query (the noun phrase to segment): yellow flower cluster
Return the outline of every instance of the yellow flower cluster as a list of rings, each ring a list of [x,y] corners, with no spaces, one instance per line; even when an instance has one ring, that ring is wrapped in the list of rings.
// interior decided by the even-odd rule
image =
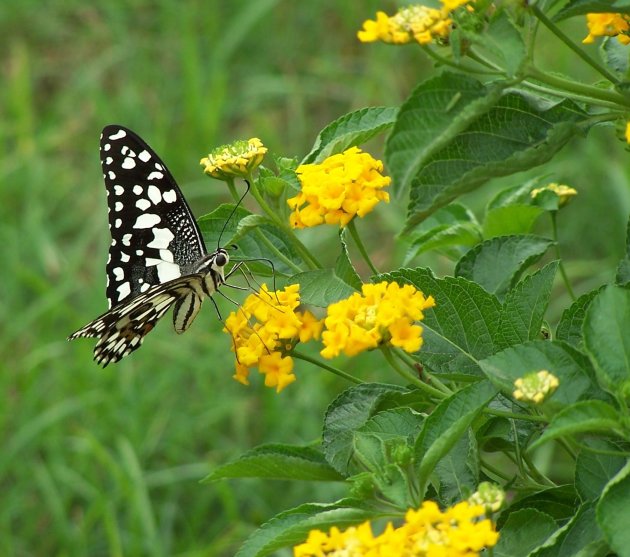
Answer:
[[[462,5],[467,4],[470,0],[441,0],[443,5],[441,9],[430,8],[422,5],[417,5],[401,8],[396,14],[391,17],[381,11],[377,12],[375,20],[366,20],[363,24],[363,29],[356,34],[361,42],[371,42],[380,41],[393,44],[403,44],[415,41],[421,44],[427,44],[435,40],[445,39],[449,36],[452,22],[449,16],[450,12]]]
[[[625,45],[630,44],[630,16],[626,14],[614,13],[590,13],[586,15],[589,34],[582,42],[585,44],[592,44],[597,36],[616,36],[620,43]]]
[[[536,404],[540,404],[551,394],[556,390],[559,385],[559,381],[557,377],[546,370],[530,373],[522,378],[518,378],[514,382],[515,389],[513,395],[515,399],[527,402],[532,402]]]
[[[334,526],[328,534],[317,530],[311,531],[305,543],[294,547],[294,557],[381,557],[385,556],[408,557],[476,557],[484,547],[492,547],[497,543],[499,535],[495,530],[493,523],[484,517],[484,511],[482,506],[462,502],[443,511],[433,501],[425,501],[419,510],[410,509],[405,516],[405,522],[397,529],[389,522],[381,535],[374,536],[369,522],[341,531]]]
[[[625,136],[626,143],[630,144],[630,122],[629,120],[626,124],[624,136]]]
[[[499,511],[505,502],[505,491],[499,486],[490,482],[481,482],[478,486],[477,490],[468,498],[468,502],[472,505],[480,505],[484,508],[486,513],[490,513]]]
[[[573,196],[577,195],[577,190],[571,187],[566,185],[562,185],[555,183],[549,183],[547,186],[540,188],[533,189],[530,193],[532,199],[536,198],[541,192],[546,191],[552,191],[558,196],[559,200],[559,206],[564,206]]]
[[[422,344],[422,327],[414,323],[423,319],[423,310],[434,306],[436,301],[430,296],[426,299],[423,294],[410,285],[401,286],[396,283],[383,282],[376,284],[363,284],[362,293],[355,293],[348,298],[335,303],[329,306],[324,321],[326,330],[321,334],[324,348],[321,352],[322,356],[330,359],[342,353],[351,356],[385,343],[399,347],[408,352],[417,352]]]
[[[389,194],[381,190],[390,184],[392,178],[382,176],[383,166],[382,162],[363,152],[357,147],[353,147],[341,153],[331,156],[319,164],[307,164],[299,166],[296,171],[301,184],[301,190],[298,195],[286,201],[293,211],[290,217],[290,223],[293,228],[300,228],[316,226],[323,223],[344,226],[356,215],[362,217],[369,213],[379,201],[389,202]]]
[[[230,314],[226,320],[224,331],[230,334],[233,340],[232,350],[236,353],[236,371],[234,378],[245,385],[249,384],[249,372],[251,367],[257,366],[260,373],[265,374],[265,386],[275,387],[278,393],[296,379],[293,373],[293,359],[287,355],[298,341],[305,342],[320,335],[322,324],[309,311],[295,311],[299,304],[299,285],[290,285],[280,291],[270,292],[263,283],[258,293],[249,296],[238,310]]]
[[[229,180],[235,177],[248,177],[254,169],[258,167],[262,161],[267,150],[258,138],[252,138],[247,141],[243,140],[236,141],[231,144],[218,147],[211,152],[207,157],[201,159],[200,163],[204,168],[204,172],[211,177],[223,180]]]

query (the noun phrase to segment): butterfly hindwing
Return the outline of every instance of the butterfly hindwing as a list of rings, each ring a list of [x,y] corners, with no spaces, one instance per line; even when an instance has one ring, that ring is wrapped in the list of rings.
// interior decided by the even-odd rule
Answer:
[[[108,125],[102,132],[100,146],[101,160],[106,188],[109,213],[109,226],[112,238],[106,270],[107,276],[106,293],[110,308],[147,291],[153,286],[175,279],[190,272],[193,264],[201,259],[206,252],[199,230],[188,205],[170,172],[155,152],[138,136],[130,130],[118,125]]]

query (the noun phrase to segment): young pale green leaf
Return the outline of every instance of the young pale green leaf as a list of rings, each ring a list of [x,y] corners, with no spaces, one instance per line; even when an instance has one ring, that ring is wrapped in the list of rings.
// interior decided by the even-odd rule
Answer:
[[[555,275],[558,267],[558,262],[552,262],[537,272],[526,277],[508,292],[501,312],[500,327],[502,338],[505,343],[505,347],[510,346],[539,338],[545,312],[547,308]]]
[[[438,483],[437,489],[439,501],[445,506],[450,506],[469,497],[475,490],[479,482],[479,457],[475,437],[469,429],[468,434],[463,435],[446,455],[437,462],[434,473]]]
[[[553,439],[562,438],[582,433],[598,433],[616,434],[623,437],[624,433],[622,427],[622,416],[614,407],[602,401],[595,400],[577,402],[563,409],[555,415],[541,437],[531,444],[530,450],[534,450],[541,445]]]
[[[493,550],[493,557],[513,557],[517,555],[526,555],[539,546],[556,531],[558,526],[556,522],[550,515],[532,508],[526,508],[514,512],[510,512],[500,532],[500,538]]]
[[[608,440],[602,439],[591,439],[579,453],[576,461],[575,474],[575,486],[583,502],[597,500],[608,483],[623,467],[627,460],[624,454],[623,447],[618,446]]]
[[[257,529],[245,542],[234,557],[263,557],[281,548],[296,545],[304,541],[310,530],[317,529],[326,531],[335,526],[342,530],[351,526],[382,515],[378,511],[364,507],[360,501],[347,499],[330,504],[304,504],[290,510],[280,513]]]
[[[444,147],[425,159],[411,183],[411,188],[407,222],[405,230],[409,230],[438,208],[443,206],[462,194],[473,190],[494,177],[509,175],[543,164],[552,158],[569,140],[583,133],[589,125],[588,115],[571,100],[565,100],[551,107],[546,99],[522,93],[511,92],[505,94],[490,110],[476,118],[468,127],[449,141]]]
[[[398,107],[368,107],[347,114],[339,118],[328,125],[320,132],[310,153],[303,159],[302,164],[320,162],[331,155],[342,152],[349,147],[361,144],[392,126],[395,121],[398,111]]]
[[[426,419],[422,431],[415,444],[415,456],[420,495],[423,496],[430,477],[439,461],[449,452],[466,432],[475,418],[497,394],[496,388],[489,381],[481,381],[472,384],[455,393],[440,403]]]
[[[580,15],[585,15],[589,13],[621,13],[630,14],[630,0],[572,0],[565,5],[555,16],[553,21],[558,21]]]
[[[328,408],[325,415],[322,446],[328,463],[343,476],[356,472],[350,470],[353,448],[353,439],[354,431],[364,425],[372,416],[376,410],[381,399],[389,393],[394,392],[406,392],[407,389],[394,385],[375,383],[368,383],[349,388],[337,397]]]
[[[620,557],[628,557],[630,553],[630,506],[629,502],[630,486],[630,459],[624,466],[607,484],[597,506],[597,521],[609,545]]]
[[[472,375],[482,375],[477,362],[500,349],[500,331],[498,327],[500,319],[501,305],[497,298],[483,290],[479,285],[461,278],[446,277],[442,279],[435,278],[430,269],[416,268],[418,269],[401,269],[386,275],[381,275],[380,279],[412,284],[427,296],[433,296],[437,306],[425,312],[425,318],[422,323],[424,343],[416,357],[431,370],[443,373],[452,373]]]
[[[286,480],[325,481],[339,481],[344,479],[326,462],[324,455],[319,451],[309,447],[303,447],[279,444],[267,444],[255,448],[245,453],[235,460],[215,469],[204,481],[214,481],[219,479],[253,477]]]
[[[603,287],[601,287],[582,295],[576,300],[563,313],[556,329],[556,338],[566,342],[580,349],[583,342],[582,329],[587,310],[591,302]]]
[[[599,292],[592,301],[586,312],[583,328],[585,349],[590,354],[600,381],[612,392],[628,395],[630,389],[630,334],[630,290],[610,285]]]
[[[524,270],[543,256],[549,247],[553,244],[553,240],[531,235],[514,235],[494,238],[483,242],[470,250],[460,259],[455,268],[455,275],[466,278],[479,284],[487,291],[502,299],[508,290],[512,288]]]
[[[547,370],[559,378],[559,386],[549,399],[544,402],[546,409],[557,410],[581,400],[606,399],[607,395],[599,388],[595,380],[595,373],[589,360],[586,356],[569,345],[560,341],[535,340],[508,348],[479,362],[480,367],[489,379],[508,396],[512,396],[515,380],[532,372]]]
[[[444,72],[438,76],[433,77],[417,86],[401,107],[394,127],[387,141],[385,155],[387,166],[393,178],[393,185],[398,193],[406,191],[414,177],[432,154],[442,149],[469,126],[471,122],[492,107],[500,96],[501,87],[486,88],[478,81],[466,75]]]
[[[484,54],[488,53],[490,56],[498,65],[506,70],[508,74],[512,76],[516,74],[520,68],[526,55],[526,48],[522,37],[519,31],[512,22],[506,10],[499,10],[496,16],[492,18],[488,26],[484,31],[483,37],[483,41],[480,41],[478,46]]]
[[[289,283],[296,283],[300,284],[300,299],[304,303],[319,307],[326,307],[335,302],[348,297],[357,291],[354,288],[343,281],[340,277],[336,275],[334,269],[317,269],[319,270],[308,271],[296,274],[289,279]]]
[[[605,542],[601,531],[595,519],[595,508],[590,504],[583,504],[568,523],[554,533],[537,549],[529,553],[529,557],[605,557],[608,553],[608,548]]]
[[[498,236],[519,235],[529,234],[538,217],[545,211],[541,208],[533,205],[517,204],[489,209],[486,214],[483,225],[483,234],[486,239],[494,238]]]
[[[340,234],[341,252],[336,261],[334,271],[336,276],[340,278],[345,283],[360,292],[363,283],[352,263],[349,256],[344,236],[345,236],[344,229],[341,229]]]

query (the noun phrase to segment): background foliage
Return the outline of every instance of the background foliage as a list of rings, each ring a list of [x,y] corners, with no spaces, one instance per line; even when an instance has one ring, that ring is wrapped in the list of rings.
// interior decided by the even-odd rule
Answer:
[[[300,363],[297,383],[279,396],[256,385],[247,389],[231,380],[232,364],[228,338],[208,307],[188,334],[176,338],[169,325],[161,325],[138,354],[102,371],[91,362],[92,342],[66,343],[65,336],[105,309],[103,270],[107,244],[105,199],[97,153],[98,135],[103,124],[120,123],[135,129],[164,157],[198,217],[228,198],[221,185],[203,177],[196,163],[211,147],[242,137],[259,136],[274,153],[303,158],[322,127],[344,113],[369,105],[398,105],[432,66],[419,50],[360,45],[354,36],[362,21],[384,6],[375,2],[349,3],[332,2],[298,3],[263,0],[231,2],[110,1],[98,7],[75,1],[44,5],[30,0],[0,6],[1,57],[0,120],[0,235],[3,259],[0,269],[0,429],[3,435],[0,468],[3,502],[0,508],[0,555],[230,555],[251,530],[268,517],[304,501],[336,496],[335,485],[319,484],[315,498],[304,485],[257,482],[198,484],[211,469],[261,442],[304,443],[319,438],[320,418],[329,402],[345,385]],[[610,129],[596,128],[587,142],[574,139],[545,169],[551,179],[577,187],[580,199],[563,211],[560,241],[578,295],[612,279],[624,249],[624,229],[630,201],[626,151]],[[401,263],[404,253],[390,253],[404,205],[393,203],[358,225],[375,261],[387,269]],[[556,48],[544,51],[547,67],[590,81],[596,78],[568,52]],[[497,180],[464,200],[481,214],[492,189],[508,183]],[[553,327],[567,303],[561,287],[553,295],[548,316]],[[441,273],[453,271],[445,260],[428,256],[420,263]],[[562,23],[566,32],[582,38],[586,31],[580,19]],[[331,229],[306,238],[313,249],[337,232]],[[350,362],[369,379],[376,375],[357,357]],[[370,149],[377,155],[383,146],[375,142]]]

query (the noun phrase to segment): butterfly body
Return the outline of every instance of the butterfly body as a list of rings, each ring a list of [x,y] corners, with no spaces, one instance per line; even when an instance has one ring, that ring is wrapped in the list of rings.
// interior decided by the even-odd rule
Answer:
[[[189,327],[201,307],[204,298],[212,296],[225,281],[225,268],[229,261],[229,255],[223,247],[208,253],[191,211],[173,177],[154,151],[136,134],[121,126],[106,126],[101,136],[101,159],[107,196],[111,241],[106,269],[109,310],[74,333],[68,338],[95,337],[99,339],[94,350],[94,359],[103,366],[118,361],[140,346],[145,336],[152,330],[159,319],[173,306],[173,321],[176,332],[182,333]]]

